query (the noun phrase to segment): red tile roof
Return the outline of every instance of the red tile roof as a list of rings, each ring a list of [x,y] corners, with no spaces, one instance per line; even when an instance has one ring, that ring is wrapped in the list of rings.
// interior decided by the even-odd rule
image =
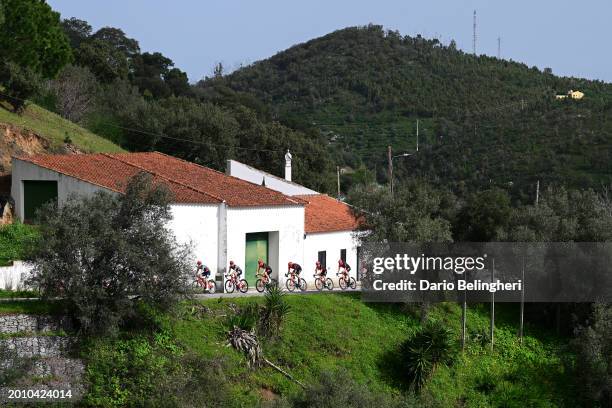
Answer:
[[[130,178],[142,171],[152,174],[155,182],[166,184],[174,195],[174,201],[181,203],[219,203],[224,201],[230,206],[241,207],[258,206],[305,205],[301,199],[287,196],[281,193],[225,174],[199,165],[157,152],[139,153],[55,155],[36,155],[17,158],[45,168],[118,192],[124,192]]]
[[[305,195],[297,196],[308,202],[305,209],[305,233],[329,232],[342,231],[350,231],[357,230],[359,226],[359,220],[354,214],[352,209],[346,204],[329,196],[322,194],[317,195]]]

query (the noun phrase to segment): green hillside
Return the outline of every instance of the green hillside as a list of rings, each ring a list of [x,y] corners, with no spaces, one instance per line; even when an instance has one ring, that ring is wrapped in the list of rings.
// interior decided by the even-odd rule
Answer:
[[[548,70],[541,71],[521,63],[484,56],[474,56],[458,50],[453,43],[447,45],[420,37],[407,37],[372,25],[344,29],[290,48],[226,76],[223,81],[205,81],[199,86],[225,96],[229,92],[252,95],[264,102],[278,119],[292,127],[305,129],[315,127],[327,136],[330,146],[342,163],[355,167],[361,162],[377,172],[379,181],[385,181],[386,145],[391,144],[396,152],[415,150],[416,119],[420,119],[420,148],[418,157],[396,162],[397,175],[421,175],[456,188],[511,184],[517,192],[528,192],[537,178],[544,183],[561,182],[577,186],[599,186],[612,182],[612,85],[598,81],[557,77]],[[585,99],[558,101],[554,95],[567,93],[571,89],[584,91]]]
[[[42,108],[34,104],[29,104],[24,112],[19,115],[8,110],[0,107],[0,123],[10,124],[22,129],[29,130],[45,138],[51,143],[51,147],[55,147],[62,146],[68,138],[74,146],[83,151],[88,152],[119,152],[124,150],[110,141],[87,130],[74,123],[67,120],[56,114]]]
[[[300,395],[300,387],[269,366],[249,370],[244,356],[227,346],[228,317],[253,302],[262,302],[263,298],[231,298],[185,303],[177,314],[157,317],[160,329],[152,336],[136,331],[124,332],[119,339],[102,338],[88,343],[82,354],[88,361],[88,375],[93,387],[87,401],[93,405],[119,406],[130,400],[154,405],[155,398],[168,395],[158,389],[173,384],[172,371],[183,377],[187,366],[183,357],[190,356],[188,362],[198,358],[200,370],[210,374],[211,366],[215,371],[198,390],[187,387],[186,393],[194,393],[200,401],[215,395],[226,399],[220,404],[212,402],[210,406],[257,406],[263,400]],[[400,304],[362,304],[358,294],[318,294],[305,296],[288,296],[291,312],[284,325],[279,339],[264,341],[263,348],[266,357],[308,385],[315,384],[323,372],[337,372],[346,384],[354,380],[362,390],[386,395],[409,396],[405,373],[401,369],[401,343],[410,337],[419,326],[419,319]],[[528,326],[524,344],[520,346],[516,336],[518,313],[518,305],[498,305],[495,351],[491,352],[487,343],[479,337],[488,330],[488,306],[470,306],[468,317],[468,331],[470,339],[463,355],[455,342],[455,357],[452,365],[439,367],[421,394],[422,406],[505,407],[521,407],[527,404],[534,407],[572,406],[572,395],[568,385],[570,374],[565,368],[563,360],[572,357],[566,350],[567,341]],[[451,329],[455,341],[459,339],[461,310],[456,304],[441,304],[432,310],[429,318]]]

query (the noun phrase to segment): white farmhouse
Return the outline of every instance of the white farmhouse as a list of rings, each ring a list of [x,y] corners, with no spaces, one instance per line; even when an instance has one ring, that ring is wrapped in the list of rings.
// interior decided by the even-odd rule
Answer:
[[[333,278],[339,258],[343,258],[352,268],[351,274],[358,279],[358,245],[354,232],[359,224],[347,205],[328,196],[291,182],[291,155],[287,152],[285,172],[287,179],[282,179],[235,161],[228,161],[226,174],[164,154],[154,152],[144,153],[53,155],[41,155],[13,158],[11,191],[17,217],[23,221],[31,220],[39,206],[51,200],[61,206],[71,194],[87,195],[101,190],[117,194],[123,193],[130,178],[142,171],[152,174],[155,181],[166,184],[173,194],[171,229],[179,242],[191,243],[194,255],[205,263],[220,279],[231,260],[242,266],[250,284],[254,284],[257,259],[262,259],[272,267],[274,277],[283,283],[288,261],[299,263],[304,268],[303,277],[312,285],[314,265],[317,260],[327,265]]]

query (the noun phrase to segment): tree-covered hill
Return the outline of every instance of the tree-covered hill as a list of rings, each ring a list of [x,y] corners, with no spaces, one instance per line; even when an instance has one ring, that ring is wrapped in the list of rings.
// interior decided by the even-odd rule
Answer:
[[[447,45],[420,37],[401,36],[398,32],[384,31],[381,25],[343,29],[288,49],[223,77],[200,82],[199,87],[212,98],[220,99],[254,97],[264,102],[271,114],[285,124],[298,129],[316,128],[324,134],[342,164],[357,168],[362,163],[376,171],[380,182],[386,179],[386,145],[391,144],[396,152],[415,150],[416,120],[420,119],[420,147],[418,156],[395,161],[397,177],[418,174],[458,189],[491,185],[512,185],[516,191],[525,194],[539,178],[543,183],[562,182],[578,186],[598,186],[610,183],[612,171],[612,85],[601,82],[554,76],[547,68],[543,72],[520,63],[484,56],[476,56],[459,51],[453,42]],[[581,100],[557,100],[554,95],[567,93],[570,89],[583,91],[586,96]]]

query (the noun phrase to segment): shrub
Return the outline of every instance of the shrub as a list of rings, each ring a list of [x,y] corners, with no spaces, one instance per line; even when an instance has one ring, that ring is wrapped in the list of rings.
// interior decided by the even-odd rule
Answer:
[[[85,397],[85,405],[112,407],[136,406],[157,407],[187,407],[191,406],[224,407],[228,406],[230,401],[227,382],[224,372],[224,362],[220,360],[207,360],[191,354],[187,354],[176,344],[170,334],[162,330],[157,332],[151,337],[140,335],[126,339],[111,341],[99,339],[89,344],[87,356],[88,363],[87,374],[90,385],[89,393]]]
[[[40,287],[45,296],[61,296],[65,298],[69,313],[78,320],[83,331],[89,333],[114,332],[121,324],[136,316],[139,301],[164,310],[175,304],[180,294],[186,292],[188,263],[190,258],[188,248],[179,246],[166,226],[171,216],[169,192],[161,185],[154,185],[151,176],[143,173],[136,176],[129,182],[125,195],[120,196],[99,192],[90,197],[72,197],[60,208],[49,206],[39,213],[41,221],[41,235],[40,243],[31,256],[35,266],[30,282]]]
[[[243,330],[250,331],[256,327],[258,323],[259,315],[259,306],[255,303],[249,303],[244,307],[238,310],[233,314],[229,315],[225,323],[228,330],[232,330],[234,328],[239,328]]]
[[[420,406],[413,399],[394,397],[386,393],[379,393],[371,391],[367,386],[357,383],[345,373],[335,372],[323,372],[320,377],[318,383],[310,386],[302,393],[290,399],[285,399],[273,402],[270,406],[278,408],[282,407],[309,408],[333,408],[337,407],[354,408],[369,408],[373,407],[386,408],[407,408]]]
[[[584,399],[589,403],[587,405],[612,406],[612,305],[598,304],[593,307],[592,320],[590,325],[580,329],[578,338],[573,343],[577,356],[577,363],[576,370],[578,383]]]
[[[411,388],[418,391],[423,386],[433,373],[439,364],[449,364],[452,360],[454,346],[452,341],[451,332],[442,325],[435,322],[428,322],[422,327],[409,339],[402,345],[402,354]]]

